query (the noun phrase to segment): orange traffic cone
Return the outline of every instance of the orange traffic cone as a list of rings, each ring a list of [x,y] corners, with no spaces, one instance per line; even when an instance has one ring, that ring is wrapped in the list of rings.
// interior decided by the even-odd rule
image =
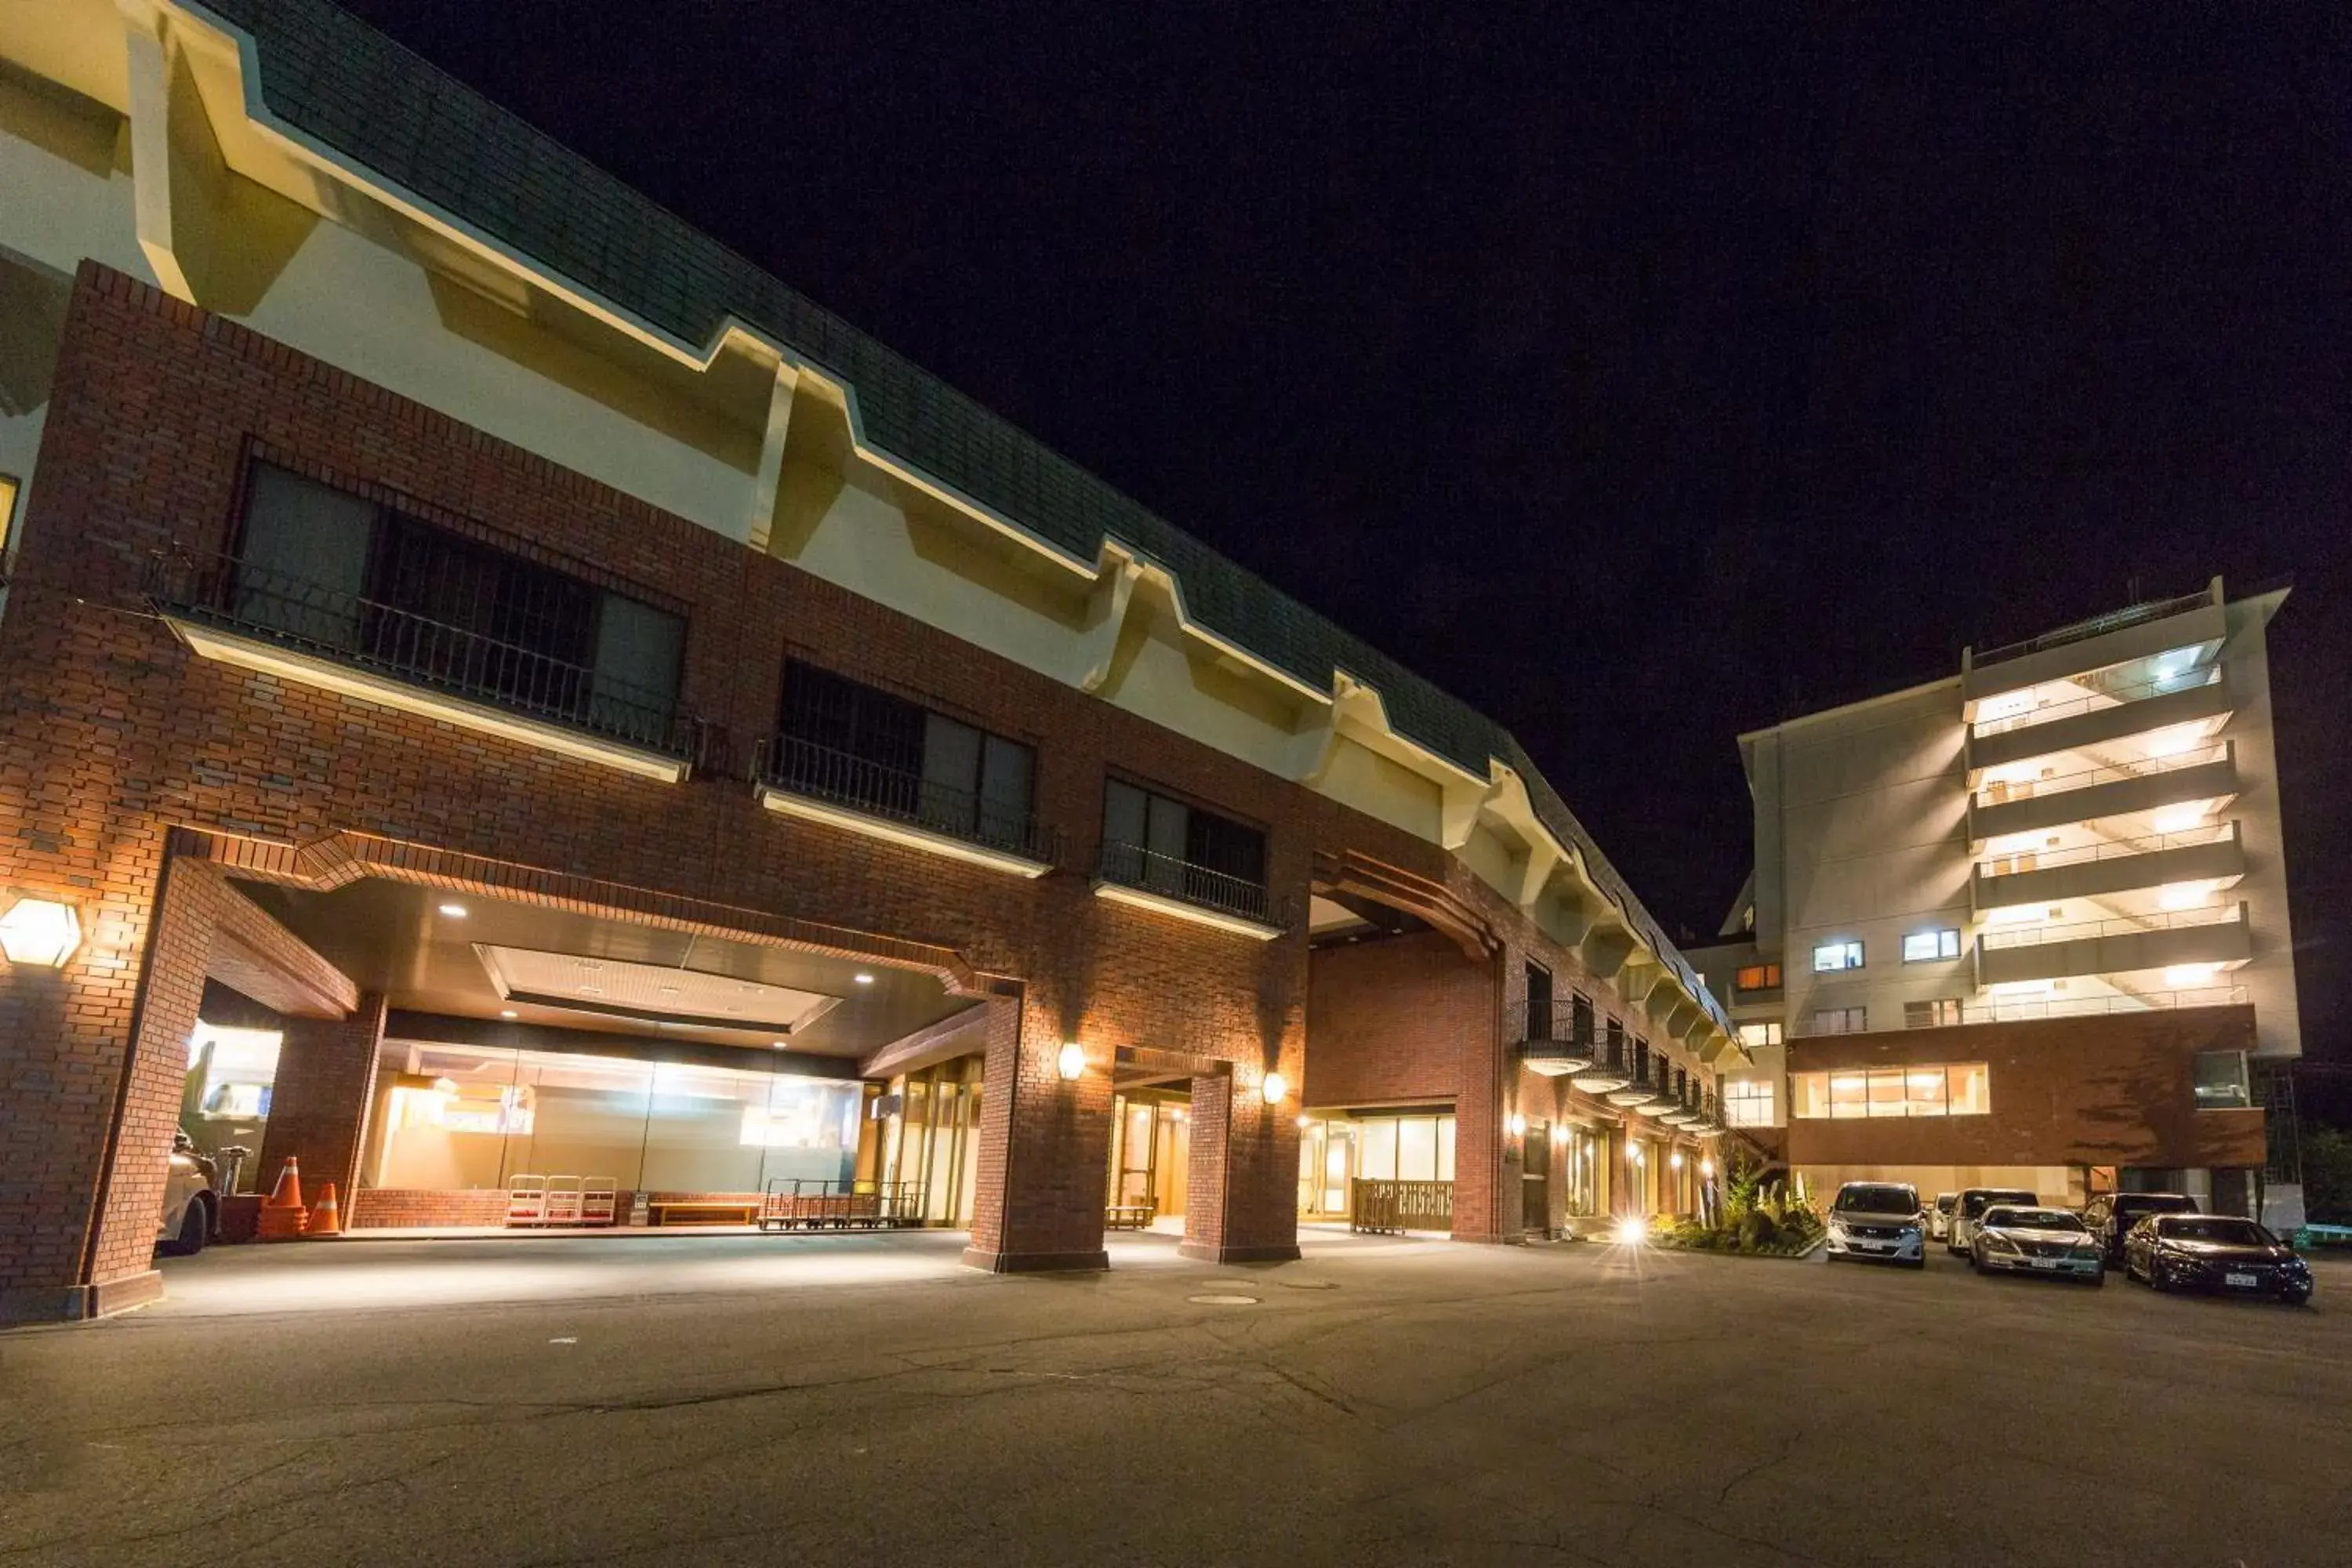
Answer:
[[[331,1183],[323,1184],[320,1197],[309,1210],[304,1234],[312,1237],[338,1236],[341,1230],[335,1185]]]
[[[263,1200],[258,1215],[257,1240],[278,1241],[296,1239],[301,1236],[309,1215],[303,1205],[296,1156],[288,1156],[273,1191]]]

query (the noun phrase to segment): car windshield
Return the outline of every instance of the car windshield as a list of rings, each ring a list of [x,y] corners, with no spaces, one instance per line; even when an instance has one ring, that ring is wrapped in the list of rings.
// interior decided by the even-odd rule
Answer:
[[[2009,1206],[1996,1206],[1986,1213],[1983,1222],[1988,1227],[2009,1227],[2041,1230],[2082,1232],[2085,1228],[2080,1217],[2067,1210]]]
[[[1960,1213],[1973,1220],[1983,1215],[1989,1207],[1998,1205],[2032,1205],[2036,1194],[2014,1190],[1981,1190],[1963,1194]]]
[[[2267,1244],[2270,1238],[2258,1226],[2250,1220],[2216,1216],[2188,1215],[2167,1217],[2159,1222],[2159,1233],[2165,1238],[2223,1244],[2236,1246],[2259,1246]]]
[[[1953,1211],[1956,1202],[1956,1194],[1945,1194],[1937,1196],[1936,1206],[1940,1213],[1948,1215]]]
[[[2117,1198],[2116,1205],[2116,1211],[2121,1214],[2141,1215],[2154,1214],[2195,1213],[2196,1207],[2194,1200],[2184,1195],[2173,1194],[2136,1194]]]
[[[1841,1190],[1833,1206],[1837,1212],[1890,1215],[1916,1213],[1918,1205],[1916,1190],[1905,1186],[1872,1184],[1849,1186]]]

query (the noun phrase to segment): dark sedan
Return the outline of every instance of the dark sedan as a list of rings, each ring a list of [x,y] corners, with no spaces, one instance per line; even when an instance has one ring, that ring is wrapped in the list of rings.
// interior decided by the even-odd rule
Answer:
[[[2083,1212],[2082,1218],[2095,1237],[2098,1238],[2107,1267],[2119,1268],[2123,1266],[2125,1240],[2139,1220],[2154,1214],[2197,1213],[2199,1206],[2192,1196],[2172,1193],[2117,1193],[2096,1195]]]
[[[2310,1300],[2315,1283],[2308,1265],[2275,1236],[2249,1219],[2189,1214],[2166,1214],[2142,1218],[2126,1236],[2124,1264],[2127,1274],[2158,1290],[2194,1289],[2266,1297],[2300,1306]]]

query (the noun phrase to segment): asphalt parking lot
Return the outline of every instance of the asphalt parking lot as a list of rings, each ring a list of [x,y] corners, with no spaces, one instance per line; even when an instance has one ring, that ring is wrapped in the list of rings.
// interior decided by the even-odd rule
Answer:
[[[1224,1268],[1181,1261],[1159,1237],[1125,1241],[1108,1275],[997,1279],[951,1267],[952,1237],[691,1238],[605,1247],[404,1243],[220,1251],[169,1265],[173,1300],[111,1323],[0,1335],[0,1429],[13,1483],[0,1490],[0,1563],[591,1563],[948,1562],[1636,1563],[2342,1563],[2352,1507],[2352,1267],[2323,1262],[2316,1305],[2305,1310],[1973,1275],[1937,1248],[1925,1270],[1673,1255],[1588,1246],[1511,1248],[1318,1238],[1301,1264]]]

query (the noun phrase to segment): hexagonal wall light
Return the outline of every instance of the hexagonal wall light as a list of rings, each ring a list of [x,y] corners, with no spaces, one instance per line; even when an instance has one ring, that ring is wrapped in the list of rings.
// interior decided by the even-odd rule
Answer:
[[[78,916],[70,905],[43,899],[20,898],[0,915],[0,952],[13,964],[35,967],[62,968],[80,943],[82,931]]]

